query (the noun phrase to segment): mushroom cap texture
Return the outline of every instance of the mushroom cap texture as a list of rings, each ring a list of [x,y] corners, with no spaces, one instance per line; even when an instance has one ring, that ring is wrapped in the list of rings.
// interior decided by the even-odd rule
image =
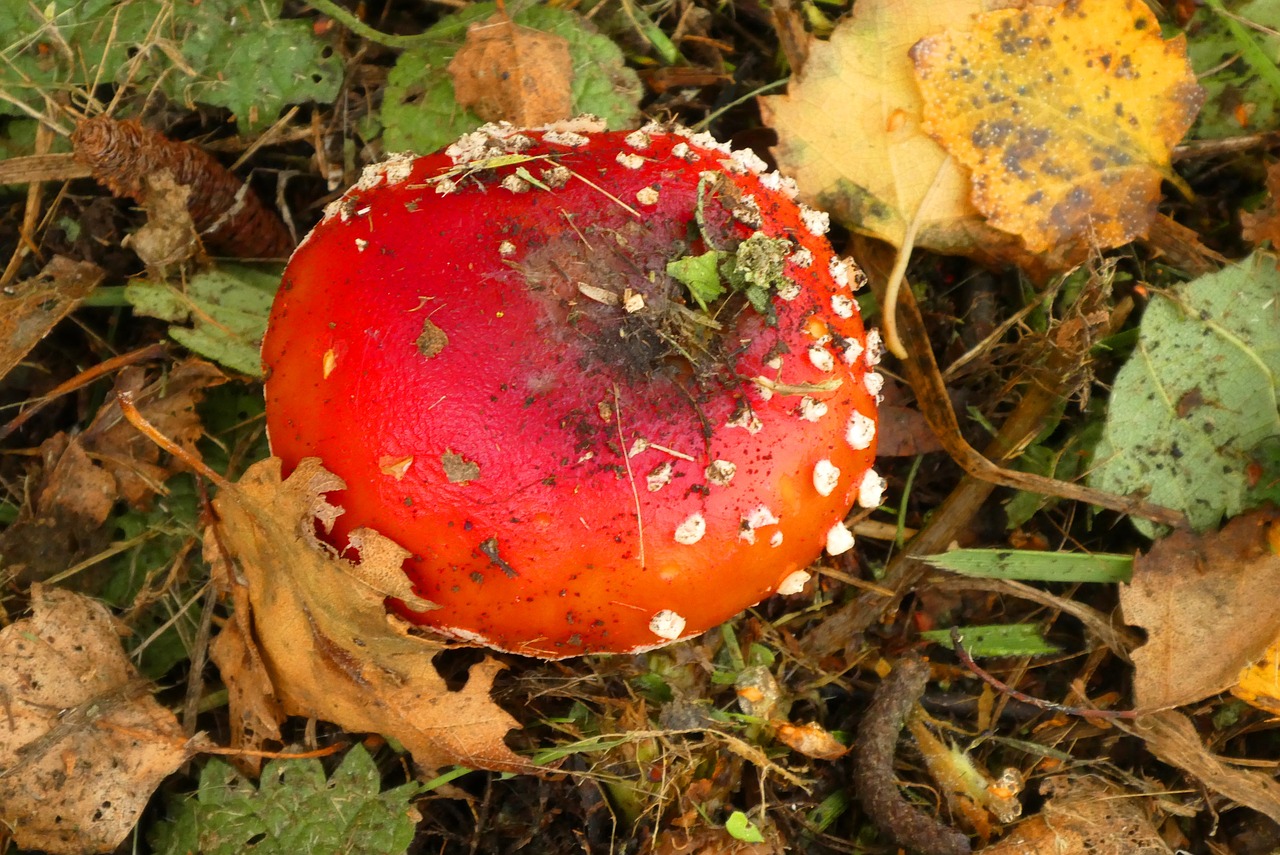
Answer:
[[[393,600],[391,609],[448,637],[542,658],[644,650],[702,632],[763,599],[817,558],[857,496],[873,460],[877,381],[852,291],[863,275],[829,248],[822,216],[794,202],[787,181],[702,135],[654,125],[639,132],[576,133],[574,127],[518,131],[492,125],[429,157],[395,157],[366,171],[295,252],[284,275],[263,346],[270,445],[289,473],[304,457],[318,457],[348,485],[328,498],[344,510],[327,537],[341,548],[358,527],[376,528],[412,553],[403,568],[435,609],[418,613]],[[738,270],[762,269],[769,309],[764,315],[739,295],[713,303],[709,317],[667,271],[667,262],[706,252],[710,246],[736,256]],[[740,248],[759,231],[776,257],[756,264]]]

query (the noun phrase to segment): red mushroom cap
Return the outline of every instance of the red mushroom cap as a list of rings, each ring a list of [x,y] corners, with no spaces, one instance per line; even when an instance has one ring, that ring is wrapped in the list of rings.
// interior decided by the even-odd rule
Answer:
[[[884,482],[873,471],[879,337],[866,337],[852,293],[864,277],[854,264],[835,255],[824,237],[826,216],[793,202],[794,186],[748,153],[733,153],[707,136],[655,125],[632,133],[599,131],[580,121],[534,130],[489,125],[440,153],[379,163],[330,210],[289,262],[264,343],[268,429],[273,450],[289,472],[303,457],[318,457],[349,486],[329,499],[344,509],[329,537],[340,546],[361,526],[376,529],[413,553],[404,568],[434,611],[400,613],[449,637],[543,658],[647,649],[704,631],[775,592],[795,593],[820,550],[845,551],[854,541],[841,521],[853,502],[877,505]]]

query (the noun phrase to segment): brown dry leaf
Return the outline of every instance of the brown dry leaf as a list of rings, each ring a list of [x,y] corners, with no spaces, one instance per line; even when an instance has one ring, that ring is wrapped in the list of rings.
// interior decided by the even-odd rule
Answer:
[[[203,427],[196,409],[206,390],[226,382],[227,378],[216,365],[189,357],[161,376],[148,383],[146,370],[138,366],[125,367],[117,376],[114,395],[102,406],[87,429],[77,439],[115,479],[121,498],[136,506],[145,504],[155,492],[163,492],[163,482],[184,467],[180,461],[169,459],[158,446],[123,419],[117,395],[132,392],[135,405],[146,420],[184,449],[191,458],[201,459],[197,444],[203,433]]]
[[[519,126],[530,127],[570,118],[574,115],[572,93],[573,67],[568,40],[561,36],[515,24],[505,13],[500,12],[488,19],[470,26],[464,44],[446,68],[453,79],[456,102],[486,121],[507,120]]]
[[[1280,248],[1280,211],[1277,204],[1280,199],[1280,163],[1268,164],[1266,183],[1268,198],[1266,204],[1254,212],[1241,212],[1240,217],[1243,239],[1255,245],[1268,240],[1273,248]]]
[[[1067,245],[1114,247],[1146,234],[1155,213],[1162,179],[1170,177],[1170,151],[1187,131],[1205,97],[1188,63],[1184,37],[1163,41],[1158,21],[1141,0],[1071,0],[1059,7],[1031,6],[982,14],[970,31],[952,31],[920,40],[911,51],[924,101],[924,126],[973,176],[973,202],[993,226],[1022,237],[1030,251],[1043,252]]]
[[[167,267],[181,264],[197,256],[201,251],[199,239],[188,205],[192,190],[190,186],[178,183],[172,171],[166,167],[157,173],[145,176],[143,182],[145,188],[143,205],[148,215],[147,223],[123,240],[121,245],[132,248],[156,279],[165,280]]]
[[[970,255],[989,261],[1005,259],[1030,263],[1019,239],[988,226],[970,200],[969,174],[921,129],[922,104],[908,52],[920,38],[951,28],[964,28],[977,12],[1007,4],[988,0],[858,0],[851,16],[838,25],[827,42],[813,42],[803,71],[792,79],[788,94],[759,99],[765,123],[775,129],[780,139],[775,153],[780,169],[796,179],[806,202],[824,210],[849,227],[899,246],[937,176],[938,183],[927,211],[922,213],[916,244],[939,252]]]
[[[1121,725],[1144,740],[1148,749],[1161,760],[1183,770],[1201,782],[1207,789],[1260,812],[1280,824],[1280,785],[1269,772],[1232,769],[1204,747],[1190,718],[1171,709],[1139,717],[1132,725]]]
[[[0,529],[0,565],[9,579],[21,585],[50,578],[104,547],[112,535],[102,527],[117,498],[117,486],[112,476],[98,466],[77,440],[60,433],[45,440],[40,447],[39,463],[28,468],[26,498],[14,523]]]
[[[1020,825],[1004,839],[979,851],[985,855],[1031,855],[1041,853],[1060,855],[1169,855],[1170,851],[1160,836],[1141,800],[1100,779],[1080,777],[1059,777],[1046,780],[1040,789],[1049,798],[1040,813]]]
[[[105,274],[98,266],[88,262],[76,262],[61,256],[55,256],[38,275],[0,292],[0,377],[4,377],[46,334],[101,282]]]
[[[456,764],[492,770],[531,771],[531,765],[504,745],[505,734],[520,724],[490,698],[493,679],[503,666],[491,657],[472,667],[465,687],[450,691],[432,661],[445,646],[412,635],[408,624],[387,613],[383,600],[394,596],[417,608],[430,606],[415,595],[401,567],[406,551],[375,532],[359,529],[351,538],[363,561],[355,565],[323,550],[314,537],[315,521],[332,521],[342,510],[326,503],[322,495],[345,486],[314,459],[305,459],[288,479],[281,482],[281,461],[272,457],[251,467],[237,485],[224,489],[213,503],[219,519],[205,537],[218,545],[209,554],[222,578],[243,580],[252,612],[251,628],[240,615],[222,631],[242,634],[234,643],[220,642],[223,652],[233,651],[255,682],[248,691],[263,692],[264,673],[284,714],[324,719],[351,731],[379,733],[399,740],[424,769]],[[261,674],[254,676],[254,659],[261,661]],[[243,719],[244,709],[233,709],[233,719]],[[223,677],[232,681],[238,673],[230,669]],[[270,703],[259,714],[270,715]],[[232,699],[246,694],[232,690]]]
[[[40,465],[29,467],[29,499],[14,523],[0,531],[0,564],[19,583],[48,579],[105,546],[112,533],[102,527],[115,503],[121,498],[136,507],[145,506],[156,492],[164,492],[164,481],[181,468],[181,463],[164,455],[159,448],[124,420],[114,395],[101,407],[87,429],[73,437],[58,433],[40,445]],[[203,430],[195,408],[205,389],[225,381],[225,376],[212,364],[190,358],[148,384],[145,369],[133,365],[118,373],[116,391],[132,391],[144,416],[198,460],[197,442]]]
[[[6,724],[0,731],[0,819],[21,847],[71,855],[113,851],[135,827],[140,815],[156,786],[190,756],[188,742],[174,715],[154,700],[123,652],[110,612],[100,603],[73,593],[37,584],[31,587],[33,616],[0,630],[0,687]]]
[[[1269,546],[1266,533],[1280,512],[1257,511],[1233,519],[1220,531],[1197,535],[1180,530],[1156,542],[1145,556],[1135,558],[1132,582],[1120,590],[1120,604],[1126,622],[1146,629],[1148,642],[1133,652],[1135,706],[1146,711],[1192,703],[1235,685],[1242,670],[1262,657],[1269,646],[1280,637],[1280,559]]]

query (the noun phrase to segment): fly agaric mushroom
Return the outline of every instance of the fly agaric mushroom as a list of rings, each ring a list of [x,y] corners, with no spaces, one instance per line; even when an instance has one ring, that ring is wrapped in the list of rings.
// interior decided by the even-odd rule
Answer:
[[[290,472],[303,457],[317,456],[348,485],[329,499],[344,509],[327,537],[340,548],[359,527],[374,528],[412,552],[403,569],[434,609],[419,613],[394,600],[391,609],[447,637],[543,658],[645,650],[702,632],[775,592],[796,593],[822,549],[838,554],[854,544],[842,520],[853,502],[876,506],[884,484],[872,470],[876,429],[878,336],[864,334],[853,292],[865,279],[853,262],[835,255],[825,237],[827,216],[794,202],[795,187],[748,152],[735,152],[706,135],[655,124],[634,132],[610,132],[586,118],[536,129],[489,125],[431,156],[396,156],[373,167],[326,214],[289,262],[264,341],[268,430],[273,451]]]

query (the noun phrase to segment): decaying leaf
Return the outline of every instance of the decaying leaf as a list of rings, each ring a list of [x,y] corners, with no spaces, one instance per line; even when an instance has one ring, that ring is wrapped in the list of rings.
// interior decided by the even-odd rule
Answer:
[[[481,117],[459,104],[448,66],[462,46],[469,27],[494,16],[498,4],[488,0],[471,4],[447,16],[425,32],[423,46],[403,51],[388,76],[379,117],[385,129],[383,141],[388,150],[435,151],[482,124]],[[555,82],[569,82],[572,101],[571,115],[586,113],[602,117],[610,128],[622,128],[634,125],[643,88],[636,73],[628,67],[621,49],[611,39],[598,32],[589,20],[565,7],[544,4],[510,5],[508,11],[513,24],[565,39],[572,61],[572,74]]]
[[[1041,790],[1048,798],[1040,813],[1020,825],[1010,834],[996,844],[981,850],[986,855],[1027,855],[1031,853],[1053,853],[1057,855],[1169,855],[1170,850],[1161,837],[1150,815],[1150,805],[1102,779],[1082,776],[1050,778],[1041,785]]]
[[[1233,769],[1207,749],[1200,740],[1193,722],[1186,716],[1174,710],[1165,710],[1143,716],[1126,728],[1143,739],[1148,749],[1161,760],[1183,770],[1198,780],[1208,789],[1268,816],[1274,822],[1280,822],[1280,785],[1269,772]]]
[[[71,855],[113,851],[133,829],[154,788],[190,756],[188,742],[174,715],[154,700],[123,652],[110,612],[100,603],[76,594],[36,584],[31,587],[33,616],[0,630],[0,681],[5,725],[0,729],[0,821],[21,847]]]
[[[227,378],[215,365],[189,357],[161,376],[150,380],[143,368],[135,366],[122,370],[116,379],[115,392],[102,406],[88,427],[74,441],[82,445],[114,480],[120,497],[134,506],[144,505],[154,493],[163,491],[163,482],[184,467],[182,463],[167,456],[152,442],[124,420],[118,402],[119,393],[132,393],[134,404],[146,420],[184,449],[188,457],[199,460],[201,456],[197,444],[203,435],[203,427],[196,409],[208,389],[226,382]]]
[[[454,83],[454,93],[458,104],[486,121],[509,121],[519,126],[532,127],[573,117],[573,65],[568,39],[557,34],[518,25],[503,11],[468,28],[466,42],[447,66]]]
[[[101,268],[89,262],[76,262],[58,255],[36,276],[0,293],[0,377],[4,377],[46,334],[101,282],[105,274]]]
[[[1019,240],[987,226],[970,200],[967,172],[921,129],[922,103],[907,52],[919,39],[949,28],[964,28],[975,14],[997,4],[992,0],[858,0],[851,16],[836,28],[828,42],[814,42],[803,71],[792,79],[788,94],[760,99],[764,122],[777,130],[780,145],[774,150],[781,169],[796,179],[806,200],[852,228],[899,245],[936,177],[939,183],[923,216],[916,244],[941,252],[997,257],[1021,252]]]
[[[924,101],[924,126],[960,164],[972,171],[973,203],[996,228],[1021,236],[1030,250],[1041,253],[1063,245],[1117,246],[1146,234],[1160,197],[1160,181],[1170,176],[1170,152],[1190,126],[1204,98],[1187,61],[1184,37],[1163,41],[1158,20],[1141,0],[1070,0],[1059,7],[1030,6],[980,14],[970,31],[952,31],[922,39],[911,51]]]
[[[401,566],[406,552],[387,538],[368,530],[357,530],[350,539],[361,560],[355,564],[324,550],[313,535],[316,521],[331,523],[342,510],[325,502],[323,495],[346,486],[314,459],[305,459],[287,480],[281,481],[281,461],[271,457],[251,467],[237,485],[224,489],[213,503],[219,520],[206,535],[206,554],[221,577],[241,585],[236,620],[224,627],[214,653],[220,665],[235,661],[223,674],[230,683],[243,673],[258,676],[248,692],[270,691],[284,714],[319,718],[355,732],[376,732],[398,739],[426,770],[453,763],[484,769],[529,771],[530,765],[503,744],[504,734],[520,725],[489,697],[493,679],[503,666],[491,657],[472,667],[464,688],[451,691],[432,663],[444,645],[412,635],[406,623],[386,612],[384,600],[392,596],[420,609],[430,605],[416,596]],[[244,703],[246,693],[232,689],[233,703]],[[257,731],[269,730],[275,723],[252,722]],[[251,611],[252,624],[242,610],[246,601]],[[241,717],[245,710],[232,708],[233,720]],[[259,714],[272,715],[272,705],[265,705]]]
[[[1145,628],[1149,641],[1133,652],[1135,706],[1149,711],[1190,703],[1225,690],[1236,683],[1242,670],[1262,658],[1268,646],[1280,638],[1280,558],[1268,544],[1267,531],[1279,516],[1276,511],[1259,511],[1233,519],[1221,531],[1200,536],[1182,530],[1156,542],[1147,554],[1136,558],[1132,582],[1120,590],[1120,604],[1127,623]]]
[[[39,448],[39,462],[28,469],[29,500],[21,506],[16,520],[0,530],[0,555],[6,576],[21,584],[47,579],[105,546],[110,536],[102,527],[117,498],[116,484],[110,474],[97,465],[81,444],[59,432],[45,440]]]
[[[172,171],[166,168],[144,177],[143,206],[148,216],[147,222],[135,232],[125,238],[120,245],[132,248],[149,270],[155,270],[160,278],[164,278],[169,267],[182,264],[202,253],[199,237],[188,207],[192,190],[190,186],[178,183]]]
[[[181,468],[181,462],[170,458],[123,420],[115,395],[107,398],[88,427],[72,437],[60,432],[41,443],[39,463],[28,468],[30,502],[23,503],[15,522],[0,529],[0,558],[11,577],[20,582],[44,580],[62,571],[105,546],[113,531],[102,526],[119,499],[137,508],[145,507],[156,493],[165,491],[164,482]],[[134,365],[121,370],[116,379],[116,390],[133,392],[143,415],[198,460],[197,442],[203,429],[195,409],[205,390],[226,380],[210,363],[187,359],[158,379],[148,380],[146,370]]]

